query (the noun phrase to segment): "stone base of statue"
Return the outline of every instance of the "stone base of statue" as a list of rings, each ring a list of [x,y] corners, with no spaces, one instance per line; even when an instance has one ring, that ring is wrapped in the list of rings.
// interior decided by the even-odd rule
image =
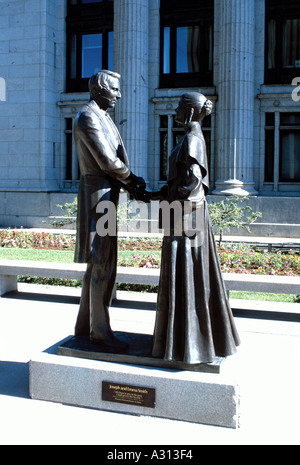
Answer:
[[[71,337],[33,358],[30,363],[30,394],[32,399],[61,403],[69,405],[130,414],[150,416],[232,428],[237,428],[239,424],[239,388],[234,380],[222,373],[221,364],[224,359],[218,359],[214,363],[189,366],[151,358],[151,336],[121,333],[116,333],[116,336],[128,342],[130,348],[126,354],[118,354],[113,350],[103,351],[101,347],[90,344],[86,339]]]
[[[58,346],[57,354],[59,355],[83,358],[95,360],[138,365],[141,366],[147,366],[170,369],[214,373],[220,373],[220,368],[224,358],[219,357],[212,363],[204,363],[191,365],[180,362],[164,360],[152,357],[151,353],[153,336],[146,334],[142,334],[122,332],[114,332],[117,339],[128,344],[128,349],[123,351],[98,344],[92,344],[88,338],[72,336],[64,343]]]

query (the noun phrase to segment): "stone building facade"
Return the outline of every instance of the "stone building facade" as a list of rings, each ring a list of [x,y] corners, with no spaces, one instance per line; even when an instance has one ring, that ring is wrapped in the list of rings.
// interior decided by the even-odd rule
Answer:
[[[220,196],[233,194],[250,196],[250,204],[263,213],[261,223],[252,229],[256,234],[300,236],[300,5],[298,0],[279,1],[275,0],[137,0],[12,0],[1,3],[0,20],[0,226],[40,227],[50,217],[62,213],[55,205],[74,200],[78,187],[79,173],[76,152],[72,138],[72,123],[78,111],[88,98],[87,85],[89,75],[101,68],[112,68],[122,75],[122,98],[117,105],[113,116],[121,132],[134,172],[147,180],[150,189],[157,189],[165,182],[167,174],[167,156],[183,132],[174,121],[174,110],[181,94],[188,90],[201,91],[214,102],[214,111],[203,127],[209,154],[211,189],[209,199],[214,200]]]

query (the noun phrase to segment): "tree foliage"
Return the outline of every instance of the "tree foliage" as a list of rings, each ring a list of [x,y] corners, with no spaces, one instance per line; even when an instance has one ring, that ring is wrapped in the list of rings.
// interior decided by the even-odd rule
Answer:
[[[63,210],[64,214],[60,219],[56,219],[49,224],[57,228],[62,227],[76,223],[77,214],[78,210],[78,204],[77,197],[75,197],[73,202],[62,205],[56,205]],[[126,201],[128,202],[121,203],[117,205],[117,221],[119,227],[124,226],[129,227],[131,220],[139,220],[139,214],[135,213],[134,209],[132,207],[132,201]]]
[[[251,232],[250,225],[254,223],[259,218],[262,216],[262,212],[255,212],[250,206],[244,204],[250,199],[247,197],[234,196],[218,202],[213,202],[209,204],[209,211],[212,224],[214,228],[215,232],[219,234],[219,243],[221,243],[224,232],[228,232],[232,228],[244,228],[249,232]]]

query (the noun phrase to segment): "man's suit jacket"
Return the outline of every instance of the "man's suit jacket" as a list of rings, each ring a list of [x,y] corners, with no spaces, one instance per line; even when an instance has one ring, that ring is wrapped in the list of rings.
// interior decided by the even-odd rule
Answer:
[[[77,150],[81,173],[83,175],[101,176],[106,175],[118,181],[125,183],[130,173],[128,157],[120,135],[117,128],[107,112],[101,109],[94,100],[90,100],[81,110],[76,117],[74,125],[74,136]]]
[[[130,169],[127,154],[118,130],[109,115],[96,104],[95,100],[90,100],[79,112],[74,123],[74,135],[81,174],[81,178],[78,199],[77,234],[75,261],[81,263],[91,263],[104,266],[109,259],[110,241],[116,238],[102,237],[97,234],[96,226],[101,214],[96,212],[99,202],[106,200],[113,203],[112,207],[117,206],[121,185],[126,186],[129,181]]]

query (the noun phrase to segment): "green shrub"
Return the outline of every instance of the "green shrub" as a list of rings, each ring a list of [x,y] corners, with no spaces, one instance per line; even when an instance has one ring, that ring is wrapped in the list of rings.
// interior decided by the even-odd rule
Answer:
[[[250,225],[254,223],[259,218],[262,216],[262,212],[254,212],[249,205],[239,205],[248,201],[248,197],[233,196],[218,202],[211,202],[208,206],[212,225],[216,233],[220,234],[219,243],[220,245],[221,243],[224,232],[229,232],[231,228],[244,228],[249,232],[251,232]]]

